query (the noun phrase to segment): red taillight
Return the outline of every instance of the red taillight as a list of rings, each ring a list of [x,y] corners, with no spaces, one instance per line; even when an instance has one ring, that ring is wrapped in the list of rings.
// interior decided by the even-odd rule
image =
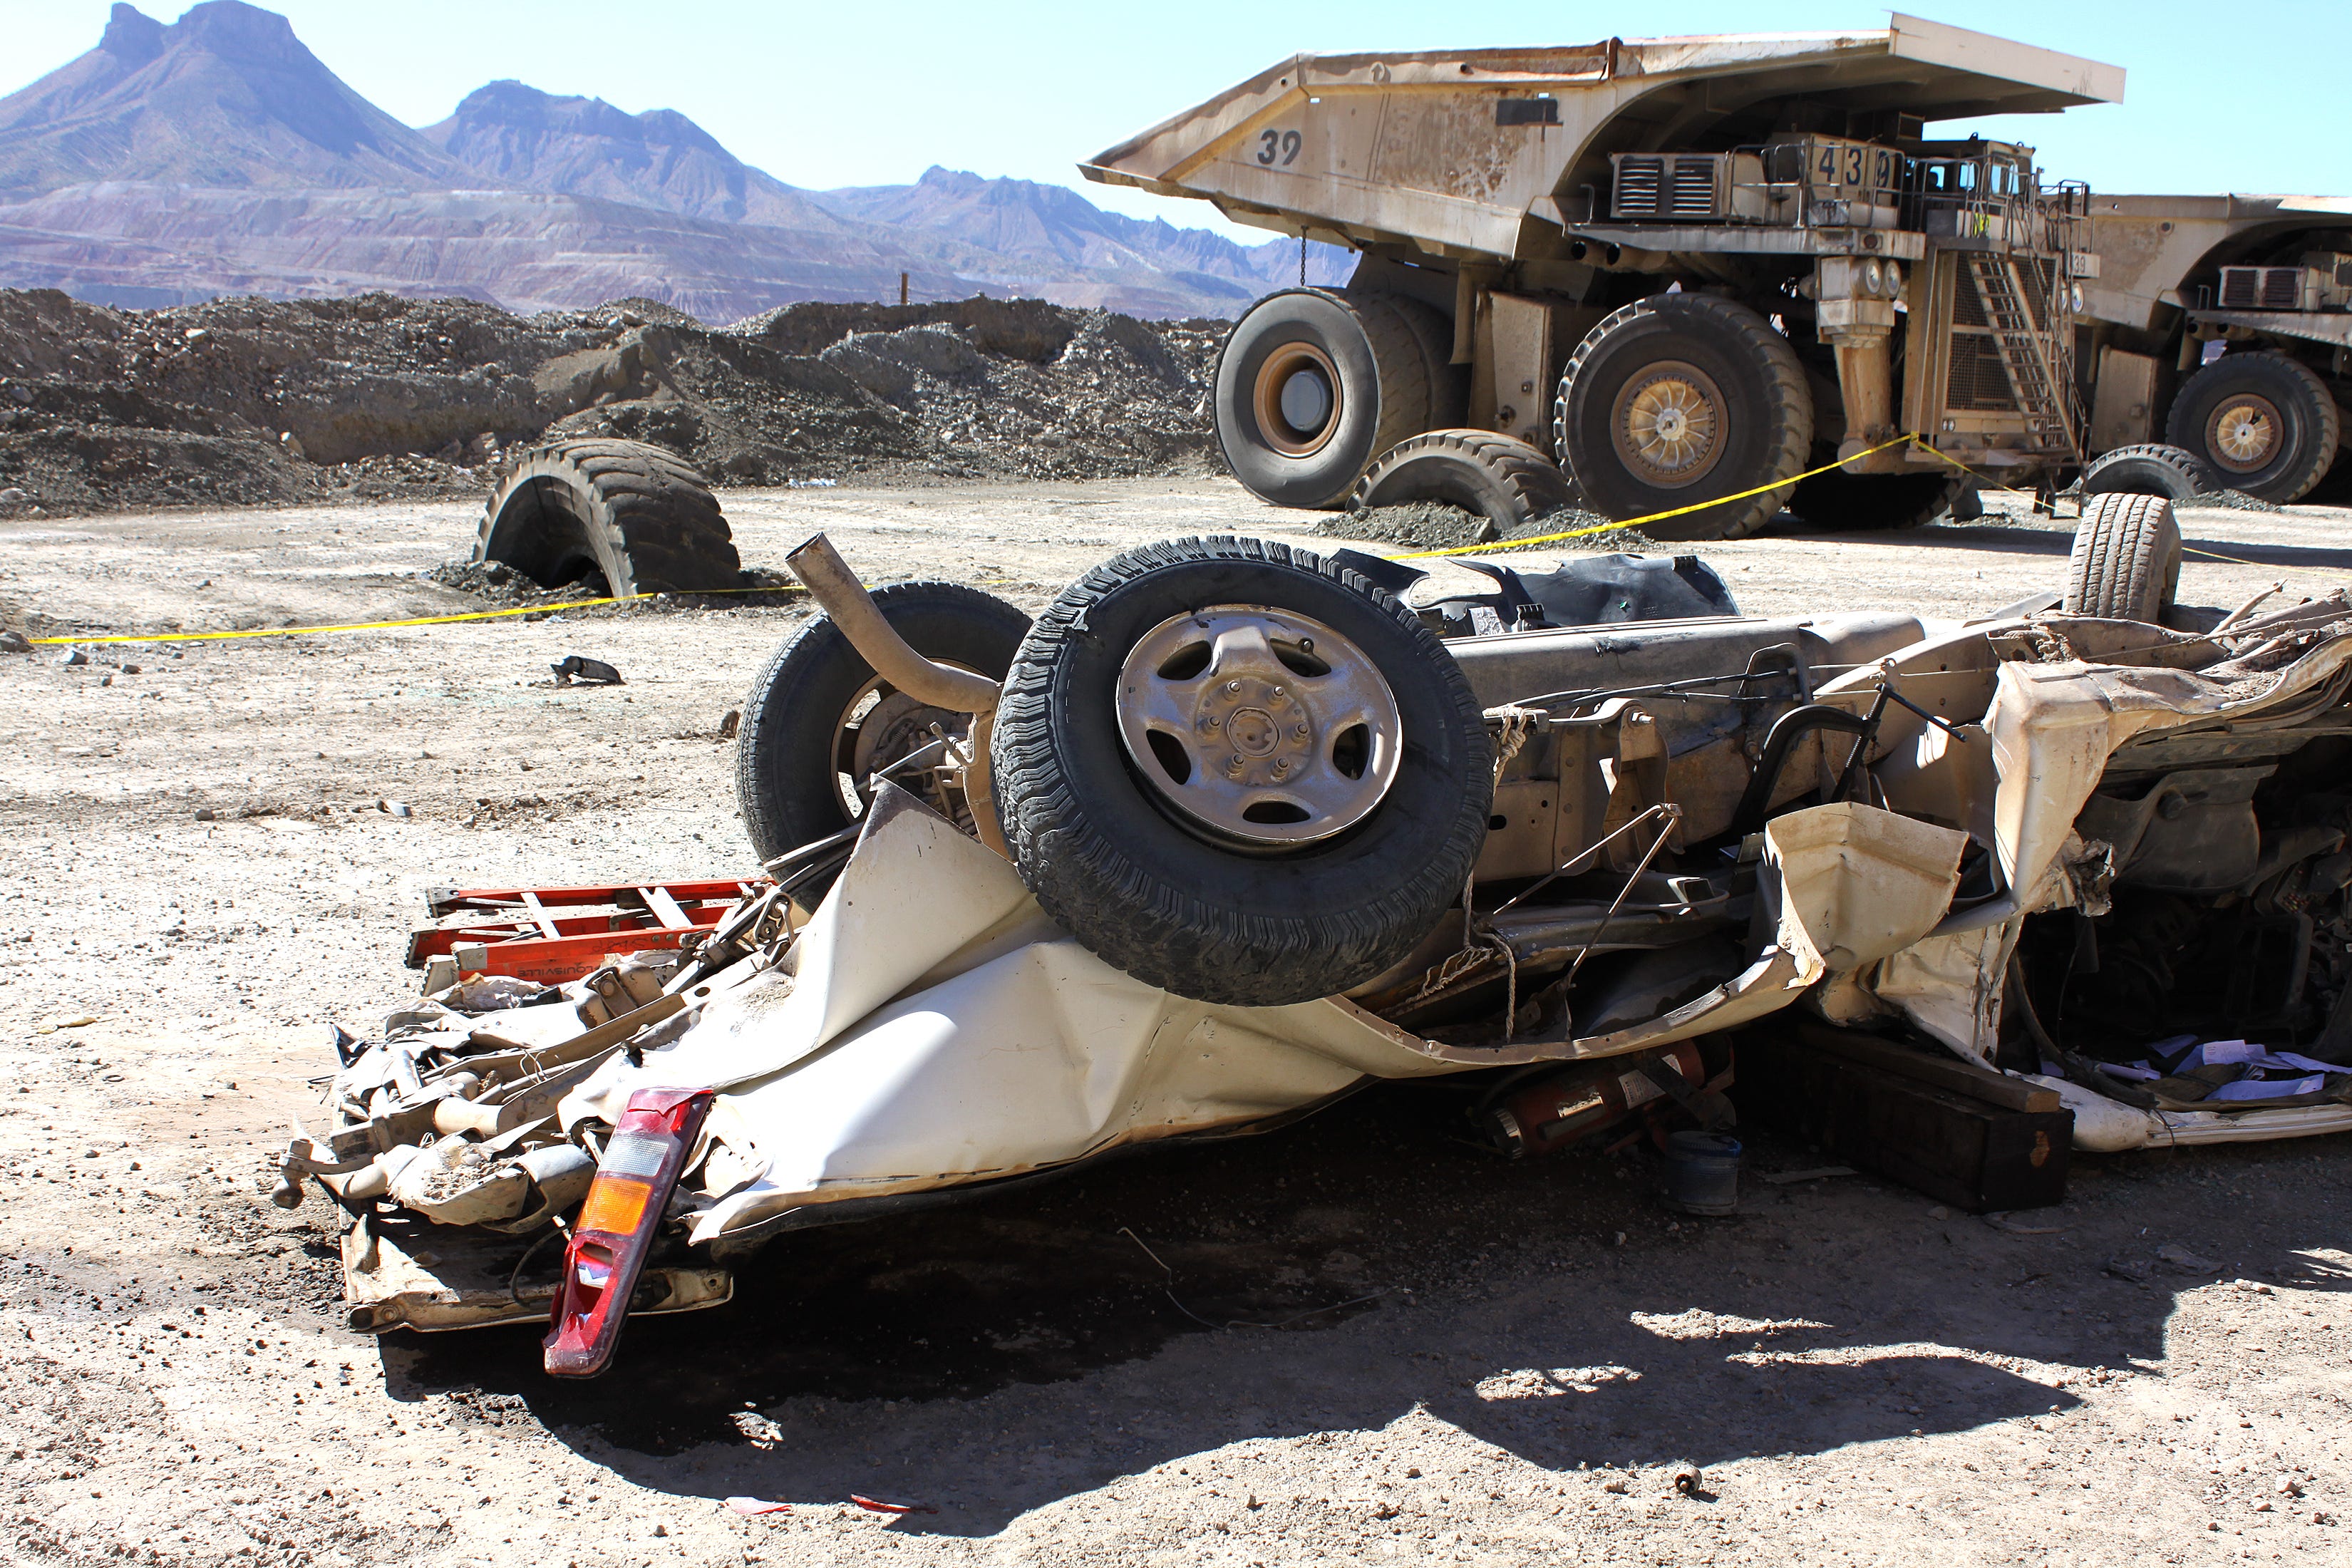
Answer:
[[[592,1378],[605,1370],[616,1347],[622,1325],[669,1197],[715,1097],[707,1089],[655,1089],[634,1092],[604,1152],[571,1239],[551,1309],[551,1327],[543,1342],[545,1369],[552,1375]]]

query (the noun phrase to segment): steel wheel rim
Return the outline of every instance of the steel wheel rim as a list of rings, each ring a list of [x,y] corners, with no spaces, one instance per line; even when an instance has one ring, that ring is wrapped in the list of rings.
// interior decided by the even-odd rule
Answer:
[[[930,741],[929,726],[936,723],[961,746],[967,742],[971,717],[925,705],[875,674],[857,688],[835,721],[833,777],[835,797],[851,821],[859,819],[872,800],[868,784],[874,773],[903,759]],[[959,793],[951,800],[936,777],[940,769],[933,766],[909,776],[917,793],[967,827],[969,810]],[[935,661],[960,669],[968,667],[945,659]]]
[[[2284,422],[2275,404],[2254,394],[2237,394],[2222,400],[2206,424],[2206,446],[2214,461],[2233,473],[2251,473],[2266,465],[2275,455],[2284,434]]]
[[[1402,758],[1402,720],[1391,686],[1367,654],[1330,627],[1299,614],[1256,605],[1220,605],[1171,617],[1139,639],[1122,664],[1116,702],[1120,733],[1130,760],[1157,799],[1191,824],[1246,845],[1283,847],[1310,844],[1344,833],[1376,810],[1395,780]]]
[[[1660,488],[1678,489],[1698,481],[1717,465],[1723,447],[1723,395],[1711,376],[1685,362],[1659,362],[1628,381],[1618,395],[1611,421],[1612,438],[1621,457],[1643,480]]]
[[[1265,442],[1276,450],[1292,457],[1309,457],[1328,444],[1337,431],[1344,408],[1344,394],[1336,364],[1323,350],[1310,342],[1294,342],[1277,345],[1259,365],[1253,389],[1253,403],[1257,426]],[[1283,395],[1292,377],[1299,375],[1318,376],[1328,399],[1321,422],[1309,430],[1294,424],[1285,411]]]

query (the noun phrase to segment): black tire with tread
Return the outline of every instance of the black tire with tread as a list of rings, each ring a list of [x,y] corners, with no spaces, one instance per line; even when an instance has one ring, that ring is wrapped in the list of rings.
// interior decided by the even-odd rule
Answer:
[[[675,455],[658,447],[613,437],[557,441],[526,449],[512,459],[486,508],[472,558],[477,563],[499,561],[549,588],[579,580],[593,571],[614,596],[662,592],[706,592],[737,586],[741,567],[729,527],[705,477]]]
[[[1811,528],[1832,531],[1902,530],[1924,526],[1946,512],[1969,482],[1964,474],[1924,473],[1852,475],[1842,469],[1832,469],[1798,481],[1786,509]]]
[[[2169,499],[2139,494],[2112,493],[2087,498],[2074,535],[2062,610],[2066,615],[2161,624],[2173,605],[2182,558],[2181,540]]]
[[[1787,503],[1812,446],[1813,407],[1803,369],[1790,343],[1757,311],[1735,301],[1706,294],[1675,292],[1650,296],[1606,317],[1577,345],[1562,374],[1554,405],[1554,451],[1588,508],[1615,520],[1633,521],[1772,483],[1776,488],[1747,499],[1639,525],[1645,534],[1662,540],[1743,538],[1768,524]],[[1713,470],[1701,479],[1680,489],[1652,486],[1627,469],[1617,456],[1608,430],[1612,402],[1623,381],[1644,364],[1675,357],[1701,364],[1736,407],[1724,410],[1727,447]]]
[[[2081,486],[2084,494],[2157,494],[2181,504],[2219,487],[2210,469],[2196,454],[2181,447],[2164,444],[2138,444],[2115,448],[2095,458],[2084,470]]]
[[[2283,505],[2301,500],[2321,482],[2336,460],[2344,418],[2326,383],[2310,368],[2281,353],[2263,351],[2229,353],[2196,372],[2178,392],[2167,418],[2167,441],[2188,451],[2210,468],[2218,484]],[[2205,426],[2222,401],[2239,391],[2258,394],[2277,408],[2287,427],[2277,451],[2259,468],[2241,473],[2220,460],[2205,443]]]
[[[1276,505],[1328,510],[1342,505],[1374,458],[1408,437],[1437,423],[1436,411],[1451,406],[1459,377],[1436,359],[1425,332],[1430,307],[1397,295],[1315,289],[1289,289],[1260,299],[1235,324],[1220,352],[1213,374],[1211,403],[1216,437],[1226,463],[1244,487]],[[1315,453],[1301,457],[1282,453],[1261,437],[1253,397],[1258,368],[1269,353],[1290,342],[1310,342],[1328,355],[1340,379],[1339,427]]]
[[[1017,869],[1043,908],[1091,951],[1130,974],[1181,995],[1233,1005],[1281,1005],[1347,991],[1402,958],[1458,898],[1486,836],[1492,782],[1492,744],[1478,704],[1457,664],[1411,610],[1354,572],[1277,542],[1227,537],[1176,540],[1131,551],[1088,572],[1041,615],[1012,667],[993,733],[993,785]],[[1193,607],[1226,604],[1257,604],[1313,616],[1353,641],[1387,678],[1402,711],[1404,742],[1399,771],[1386,796],[1365,820],[1333,839],[1274,855],[1220,843],[1179,823],[1136,777],[1118,734],[1115,691],[1125,655],[1150,628]]]
[[[762,863],[841,829],[853,821],[838,784],[839,719],[875,673],[827,616],[820,614],[782,641],[754,679],[744,704],[736,752],[736,788],[747,834]],[[1030,616],[1010,603],[959,583],[918,580],[882,586],[870,595],[887,622],[920,654],[1001,679],[1030,626]],[[830,878],[803,889],[801,900],[813,904]]]
[[[1513,437],[1480,429],[1440,429],[1413,436],[1379,458],[1358,485],[1352,503],[1359,509],[1424,500],[1450,503],[1487,519],[1505,533],[1573,503],[1565,475],[1538,449]]]

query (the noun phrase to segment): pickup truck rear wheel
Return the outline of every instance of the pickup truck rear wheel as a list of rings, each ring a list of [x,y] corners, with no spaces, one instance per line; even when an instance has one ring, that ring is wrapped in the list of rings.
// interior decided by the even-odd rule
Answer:
[[[763,863],[840,830],[863,816],[874,774],[931,743],[934,722],[956,738],[969,731],[969,717],[926,707],[880,679],[827,616],[819,614],[782,644],[752,681],[737,744],[736,784],[744,823],[755,850]],[[954,582],[916,581],[882,586],[871,595],[887,621],[921,655],[992,679],[1002,679],[1031,623],[1017,606]],[[943,799],[919,775],[899,780],[970,829],[969,807],[959,793]],[[829,882],[829,876],[805,887],[799,896],[812,905]]]
[[[1237,479],[1253,492],[1277,505],[1323,510],[1340,506],[1375,458],[1412,434],[1431,427],[1454,399],[1451,372],[1436,361],[1421,302],[1381,294],[1295,288],[1262,299],[1237,322],[1221,352],[1214,373],[1212,403],[1219,447]]]
[[[1276,542],[1213,537],[1180,540],[1131,551],[1087,574],[1042,615],[1014,659],[993,729],[993,786],[1018,871],[1043,908],[1089,950],[1130,974],[1181,995],[1226,1005],[1281,1005],[1347,991],[1403,957],[1460,895],[1486,835],[1493,751],[1481,711],[1458,665],[1410,610],[1351,570]]]
[[[1786,505],[1812,442],[1813,409],[1803,370],[1787,341],[1758,312],[1735,301],[1703,294],[1666,293],[1642,300],[1603,319],[1574,351],[1560,381],[1554,408],[1554,448],[1588,505],[1612,519],[1637,523],[1651,537],[1672,540],[1744,537],[1765,525]],[[1654,516],[1726,497],[1742,497],[1671,517]]]
[[[2108,493],[2087,498],[2074,535],[2063,607],[2063,614],[2162,625],[2165,614],[2173,605],[2182,558],[2182,542],[2168,498],[2138,494]]]
[[[704,476],[671,452],[652,445],[618,439],[593,438],[553,442],[524,451],[515,461],[488,503],[472,560],[498,561],[550,587],[599,576],[614,596],[661,592],[706,592],[737,586],[740,565],[729,527]]]
[[[2222,485],[2284,505],[2302,499],[2321,481],[2335,460],[2342,430],[2341,413],[2322,378],[2302,363],[2276,352],[2230,353],[2198,371],[2179,391],[2167,419],[2167,440],[2203,460]]]

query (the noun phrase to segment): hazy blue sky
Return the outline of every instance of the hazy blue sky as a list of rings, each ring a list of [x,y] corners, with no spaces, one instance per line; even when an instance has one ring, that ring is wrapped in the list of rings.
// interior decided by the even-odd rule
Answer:
[[[789,183],[812,187],[908,182],[930,163],[1083,186],[1073,163],[1294,52],[1547,43],[1716,31],[1884,26],[1884,8],[1836,0],[1461,7],[1426,0],[1200,0],[1155,5],[877,1],[824,4],[716,0],[278,0],[302,38],[343,79],[393,114],[419,126],[443,118],[468,89],[510,77],[551,92],[595,95],[633,111],[667,106],[691,116],[742,158]],[[2126,104],[2010,119],[2001,132],[2039,145],[2050,170],[2110,190],[2352,192],[2352,145],[2342,113],[2352,52],[2352,0],[1977,0],[1918,7],[1919,14],[2126,67]],[[0,94],[14,89],[93,45],[106,22],[108,0],[0,0]],[[1103,205],[1184,224],[1213,223],[1208,205],[1084,186]],[[142,7],[168,22],[184,7],[173,0]]]

